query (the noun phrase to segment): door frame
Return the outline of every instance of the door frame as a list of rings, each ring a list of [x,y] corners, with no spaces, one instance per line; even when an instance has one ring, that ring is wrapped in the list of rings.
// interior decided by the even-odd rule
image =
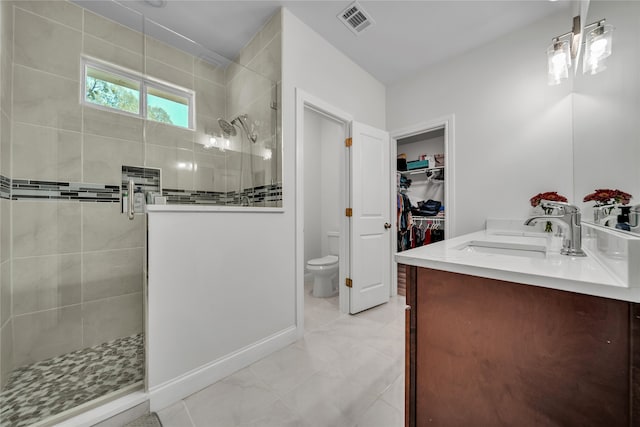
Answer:
[[[325,116],[330,119],[343,123],[345,132],[344,138],[350,137],[353,116],[328,103],[323,100],[296,87],[296,110],[295,177],[296,186],[295,219],[295,236],[296,312],[296,326],[298,338],[302,338],[304,334],[304,272],[305,268],[304,253],[304,123],[305,108]],[[345,279],[349,270],[349,241],[348,237],[349,229],[349,220],[345,215],[340,222],[339,275],[339,308],[341,313],[348,313],[349,307],[349,293],[345,283]],[[342,188],[339,205],[342,212],[348,205],[350,196],[349,167],[349,153],[346,146],[340,164]]]
[[[445,181],[444,195],[445,199],[445,238],[455,237],[455,212],[455,141],[455,114],[450,114],[435,119],[417,123],[413,125],[398,129],[390,132],[390,158],[391,184],[392,189],[397,187],[396,181],[397,163],[397,140],[428,132],[437,129],[444,128]],[[392,223],[392,230],[397,230],[397,203],[396,192],[392,191],[390,204]],[[397,275],[397,264],[391,259],[391,296],[396,295],[398,290]],[[391,253],[397,253],[397,239],[392,239],[391,246]]]

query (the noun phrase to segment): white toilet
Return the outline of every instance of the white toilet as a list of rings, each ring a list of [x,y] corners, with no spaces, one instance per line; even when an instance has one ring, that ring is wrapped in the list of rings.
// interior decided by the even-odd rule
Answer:
[[[335,295],[338,289],[338,280],[339,260],[338,256],[339,250],[339,233],[331,232],[327,235],[329,255],[319,258],[309,260],[306,265],[306,269],[314,276],[313,293],[313,297],[329,297]]]

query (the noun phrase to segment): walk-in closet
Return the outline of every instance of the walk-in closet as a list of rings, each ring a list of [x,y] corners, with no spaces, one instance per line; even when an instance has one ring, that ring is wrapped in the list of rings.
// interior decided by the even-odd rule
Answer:
[[[397,140],[397,170],[396,174],[397,196],[397,252],[422,246],[443,240],[445,236],[446,206],[445,193],[445,128],[437,128],[426,132]],[[398,269],[398,293],[405,296],[406,280],[404,269]]]

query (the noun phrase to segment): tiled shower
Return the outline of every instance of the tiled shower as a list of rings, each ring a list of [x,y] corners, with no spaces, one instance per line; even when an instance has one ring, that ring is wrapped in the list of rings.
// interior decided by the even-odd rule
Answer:
[[[129,9],[132,21],[139,21],[139,29],[125,27],[68,1],[1,1],[0,6],[0,360],[0,425],[25,426],[52,416],[71,415],[76,405],[143,387],[146,216],[137,214],[132,221],[122,214],[121,197],[130,171],[159,171],[160,191],[169,204],[237,205],[247,199],[251,206],[272,207],[282,206],[279,89],[281,77],[280,15],[275,15],[232,62],[214,64],[199,45],[191,53],[172,47],[168,39],[144,33],[154,25]],[[83,81],[80,60],[88,56],[195,92],[195,130],[190,130],[82,104]],[[246,113],[259,140],[253,145],[239,131],[226,150],[204,148],[205,142],[220,131],[217,118],[230,118]],[[65,405],[52,392],[57,389],[65,392]],[[53,377],[60,383],[46,383]]]

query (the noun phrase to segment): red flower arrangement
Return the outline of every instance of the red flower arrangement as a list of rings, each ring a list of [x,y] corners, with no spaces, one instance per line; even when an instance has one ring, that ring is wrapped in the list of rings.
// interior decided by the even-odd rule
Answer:
[[[545,193],[540,193],[532,197],[530,201],[532,207],[537,207],[543,199],[544,200],[554,201],[561,202],[568,202],[567,198],[561,195],[556,192],[543,192]]]
[[[621,204],[629,204],[632,197],[632,195],[617,189],[613,190],[609,189],[596,189],[593,193],[589,194],[584,197],[583,202],[594,201],[596,206],[602,206],[616,203]]]

